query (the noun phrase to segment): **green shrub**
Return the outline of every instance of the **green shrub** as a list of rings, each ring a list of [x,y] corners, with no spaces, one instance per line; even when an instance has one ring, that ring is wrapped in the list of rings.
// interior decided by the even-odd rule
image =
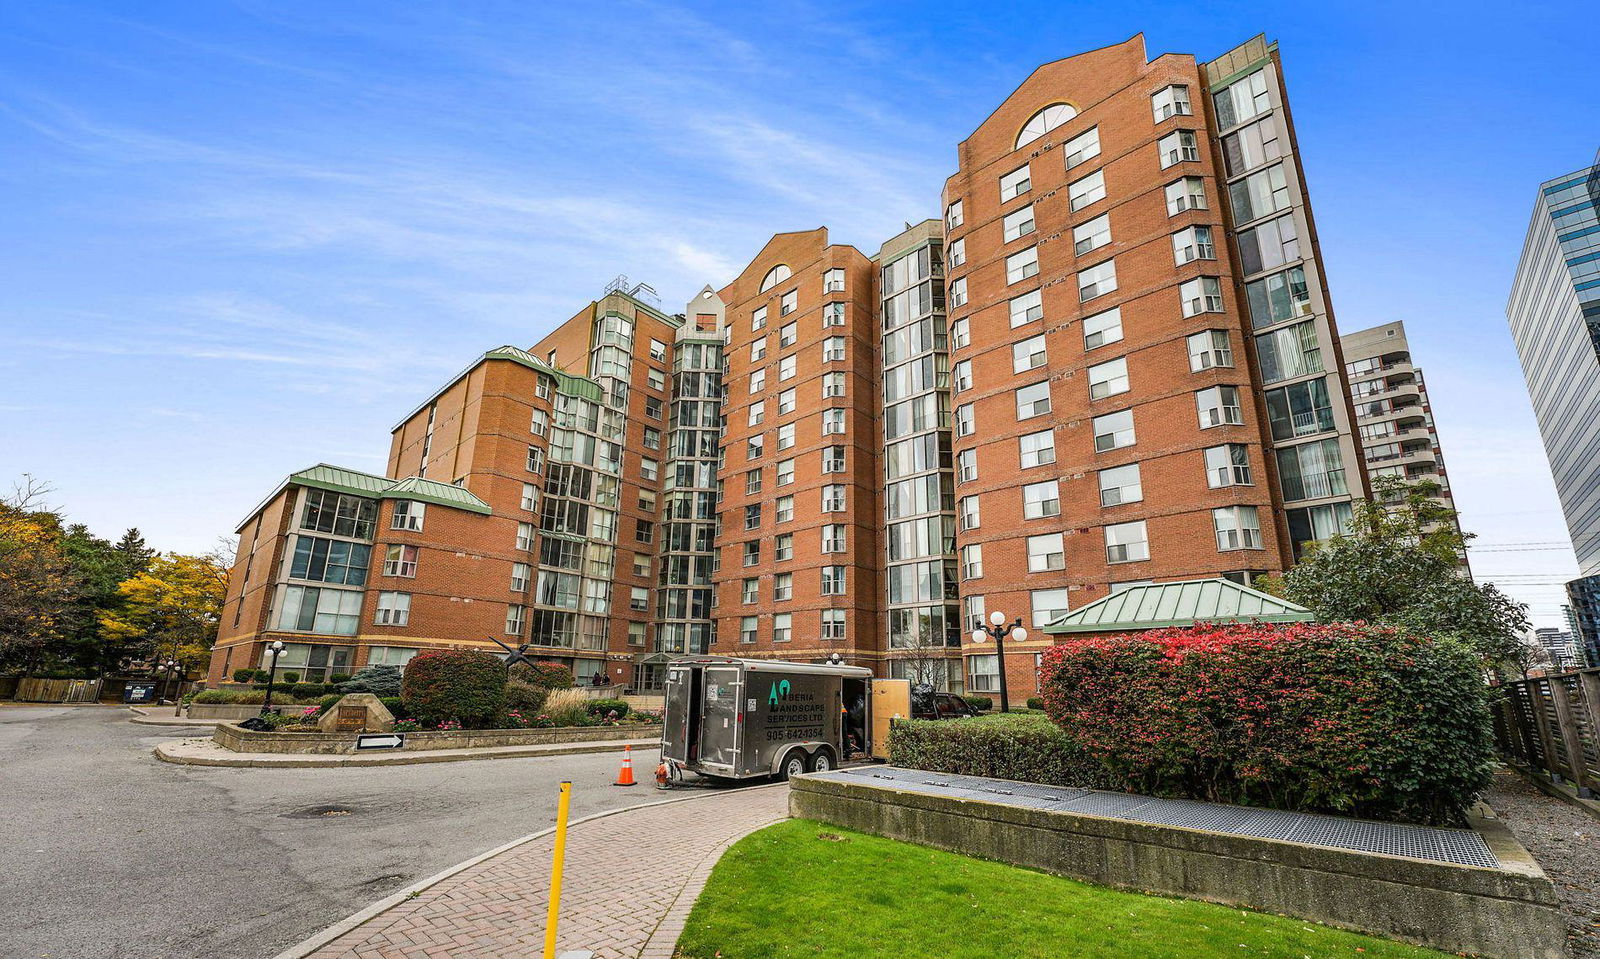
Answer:
[[[963,695],[963,699],[976,710],[983,711],[989,711],[993,706],[993,699],[987,696],[973,695]]]
[[[381,697],[396,697],[400,695],[404,667],[389,665],[376,665],[362,668],[344,682],[338,683],[337,690],[342,693],[370,693]]]
[[[332,708],[343,698],[341,694],[335,693],[324,695],[317,703],[315,716],[319,717],[323,715]]]
[[[282,673],[282,679],[284,683],[292,686],[300,681],[301,675],[298,671],[286,671]]]
[[[1088,756],[1064,733],[1044,716],[999,715],[939,721],[901,720],[892,722],[889,746],[892,765],[940,772],[988,777],[1061,786],[1100,788],[1109,784],[1109,778],[1095,758]]]
[[[410,717],[410,715],[399,696],[388,696],[386,697],[380,697],[380,701],[390,712],[393,717],[397,720]]]
[[[1458,824],[1489,780],[1493,755],[1485,687],[1474,651],[1454,641],[1429,639],[1388,627],[1347,623],[1245,624],[1164,629],[1137,635],[1078,640],[1047,650],[1041,670],[1041,689],[1049,716],[1105,768],[1119,788],[1147,794],[1431,824]]]
[[[241,668],[233,671],[232,676],[233,680],[238,683],[248,683],[253,681],[256,675],[257,670],[250,668]]]
[[[610,713],[614,711],[618,720],[627,716],[631,707],[624,699],[602,699],[589,700],[586,705],[586,710],[590,715],[604,718]]]
[[[352,678],[350,673],[333,673],[329,676],[328,683],[335,686]]]
[[[1029,697],[1026,701],[1026,707],[1030,710],[1041,711],[1045,710],[1044,701],[1041,697]]]
[[[441,650],[418,654],[404,669],[400,698],[412,716],[428,725],[456,719],[466,728],[485,728],[504,710],[506,695],[506,668],[498,657],[479,650]]]
[[[530,720],[540,714],[549,696],[549,689],[514,679],[507,682],[505,692],[505,706],[507,711],[517,711]]]
[[[325,695],[328,689],[327,684],[315,683],[295,683],[289,690],[291,694],[297,698],[315,698]]]
[[[253,672],[254,681],[258,683],[267,683],[271,675],[271,671],[266,669],[255,669]]]
[[[572,688],[575,684],[575,678],[570,669],[557,663],[546,662],[518,663],[510,668],[510,678],[514,679],[547,689],[563,689]]]

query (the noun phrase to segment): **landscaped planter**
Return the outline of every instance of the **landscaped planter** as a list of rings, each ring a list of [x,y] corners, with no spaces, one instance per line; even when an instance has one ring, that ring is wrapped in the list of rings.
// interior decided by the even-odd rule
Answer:
[[[261,714],[263,704],[214,704],[192,703],[187,708],[186,714],[188,719],[199,719],[225,721],[239,721]],[[291,715],[296,711],[302,711],[309,707],[276,703],[272,708]]]
[[[659,739],[661,725],[618,725],[610,726],[528,729],[427,731],[404,733],[404,744],[398,751],[483,748],[627,740]],[[224,748],[240,752],[315,754],[353,754],[356,750],[357,735],[353,734],[270,732],[248,730],[230,722],[218,724],[212,740]]]

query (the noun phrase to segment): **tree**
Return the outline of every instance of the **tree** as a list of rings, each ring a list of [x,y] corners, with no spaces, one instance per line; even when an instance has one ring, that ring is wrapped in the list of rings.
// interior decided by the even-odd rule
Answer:
[[[155,551],[147,547],[145,539],[136,527],[127,529],[113,549],[117,559],[120,580],[129,580],[148,570],[156,555]]]
[[[230,572],[209,557],[189,556],[175,553],[155,556],[148,569],[119,584],[122,606],[105,614],[100,622],[106,636],[139,646],[149,656],[174,656],[190,671],[204,666],[215,641]]]
[[[1522,645],[1521,634],[1528,630],[1527,607],[1506,597],[1494,585],[1473,583],[1459,562],[1470,536],[1459,532],[1455,510],[1433,499],[1440,487],[1431,481],[1409,484],[1395,477],[1380,477],[1374,482],[1375,498],[1354,503],[1349,531],[1312,546],[1310,555],[1267,588],[1312,610],[1321,622],[1360,621],[1397,625],[1425,635],[1451,637],[1470,644],[1487,666],[1496,667],[1515,660]]]
[[[74,597],[74,585],[66,555],[62,552],[59,519],[52,513],[27,511],[0,500],[0,669],[19,669],[35,665],[49,645],[60,636]]]
[[[954,662],[959,669],[959,659],[952,659],[953,648],[944,644],[944,635],[936,623],[926,616],[919,616],[918,621],[905,635],[904,645],[895,645],[891,654],[894,660],[904,664],[905,676],[913,686],[924,685],[939,687],[946,678],[950,663]]]

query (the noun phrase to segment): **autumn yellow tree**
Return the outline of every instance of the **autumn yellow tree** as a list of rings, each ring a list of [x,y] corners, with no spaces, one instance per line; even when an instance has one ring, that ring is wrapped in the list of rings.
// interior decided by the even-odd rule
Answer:
[[[58,517],[46,511],[31,512],[0,501],[0,668],[25,668],[35,663],[47,645],[57,638],[73,597],[74,581],[61,546],[61,532]]]
[[[189,673],[204,667],[215,641],[222,607],[226,594],[229,570],[213,556],[192,556],[173,553],[154,557],[147,570],[123,581],[117,589],[122,599],[121,607],[107,611],[101,618],[103,636],[129,644],[145,644],[153,657],[175,656]]]

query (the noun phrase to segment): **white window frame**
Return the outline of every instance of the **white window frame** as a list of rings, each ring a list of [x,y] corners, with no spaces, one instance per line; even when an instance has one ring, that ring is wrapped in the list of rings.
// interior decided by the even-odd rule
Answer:
[[[1007,282],[1008,286],[1036,276],[1039,272],[1038,250],[1036,246],[1018,252],[1006,258],[1005,263]]]
[[[1141,520],[1125,523],[1108,525],[1104,527],[1107,563],[1114,564],[1148,561],[1150,556],[1149,551],[1148,529],[1145,521]]]
[[[1131,389],[1128,366],[1126,357],[1119,357],[1090,367],[1086,370],[1089,388],[1089,396],[1092,401],[1127,392]]]
[[[1101,508],[1110,507],[1143,501],[1141,468],[1138,462],[1100,470],[1097,474],[1097,479]]]
[[[1026,537],[1027,551],[1027,568],[1030,573],[1039,572],[1055,572],[1065,570],[1066,566],[1063,536],[1060,532],[1044,533]]]
[[[1111,227],[1108,212],[1078,225],[1073,228],[1074,253],[1079,257],[1108,244],[1112,241]]]

